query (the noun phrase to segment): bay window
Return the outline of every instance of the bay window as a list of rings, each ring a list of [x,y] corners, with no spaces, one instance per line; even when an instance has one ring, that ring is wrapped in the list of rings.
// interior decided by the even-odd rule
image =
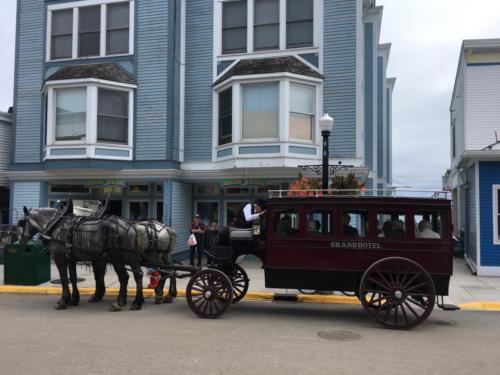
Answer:
[[[106,142],[128,144],[128,92],[105,89],[99,88],[98,95],[98,108],[97,131],[97,142]]]
[[[225,90],[219,94],[219,139],[218,144],[221,145],[233,142],[232,141],[232,88],[230,88]]]
[[[289,130],[290,138],[313,141],[314,117],[314,87],[294,84],[291,84],[290,89],[290,105]]]
[[[134,0],[127,1],[113,0],[97,0],[67,3],[48,4],[48,17],[47,60],[70,59],[97,57],[102,57],[121,54],[133,54],[133,36],[134,19],[133,15],[134,9]]]
[[[247,48],[247,0],[240,0],[238,1],[223,3],[222,40],[222,45],[223,53],[231,53],[246,52]]]
[[[293,48],[311,46],[313,45],[313,36],[314,0],[287,0],[287,21],[286,19],[287,29],[287,48]]]
[[[243,104],[242,129],[242,135],[243,139],[267,138],[278,138],[279,134],[278,114],[279,108],[279,83],[271,82],[273,83],[264,83],[250,84],[242,86]]]
[[[84,141],[86,136],[86,88],[67,88],[65,89],[57,89],[55,93],[56,101],[55,137],[55,141]]]
[[[279,49],[279,0],[255,0],[254,5],[255,9],[254,14],[254,50]]]

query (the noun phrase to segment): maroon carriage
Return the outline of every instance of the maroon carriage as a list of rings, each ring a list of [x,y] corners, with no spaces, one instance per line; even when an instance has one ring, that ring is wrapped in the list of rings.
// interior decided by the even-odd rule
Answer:
[[[430,315],[435,305],[444,309],[455,308],[443,303],[443,296],[448,295],[449,284],[452,273],[453,260],[450,200],[438,198],[415,198],[341,195],[335,196],[290,196],[275,191],[276,196],[267,202],[267,222],[260,235],[255,235],[255,229],[246,230],[236,229],[231,231],[231,247],[219,247],[210,254],[218,259],[218,268],[226,274],[232,282],[233,295],[230,299],[241,300],[248,289],[248,278],[245,272],[237,263],[238,257],[245,254],[259,255],[263,260],[266,288],[311,289],[321,291],[339,291],[356,295],[360,300],[365,310],[379,323],[388,328],[408,329],[420,324]],[[194,278],[188,287],[188,301],[194,312],[203,317],[220,316],[228,308],[219,298],[211,307],[211,313],[206,310],[214,291],[205,295],[206,288]],[[227,293],[227,285],[222,289]],[[193,287],[201,293],[193,292]]]

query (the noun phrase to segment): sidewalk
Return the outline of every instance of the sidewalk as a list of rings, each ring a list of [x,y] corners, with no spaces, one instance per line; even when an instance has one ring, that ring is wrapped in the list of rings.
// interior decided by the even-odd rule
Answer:
[[[451,279],[450,286],[450,295],[444,299],[446,303],[458,305],[463,308],[485,310],[500,310],[500,277],[480,277],[472,275],[463,259],[454,259],[454,274]],[[247,273],[250,279],[249,296],[271,297],[266,299],[272,299],[273,293],[278,293],[294,295],[299,292],[294,289],[265,289],[264,273],[260,263],[254,260],[245,260],[241,265]],[[78,278],[83,279],[78,284],[81,289],[89,288],[88,292],[95,287],[92,269],[85,266],[78,266]],[[324,296],[317,298],[301,298],[305,301],[329,303],[359,303],[356,298],[347,298],[336,292],[333,296]],[[45,290],[49,289],[56,294],[60,292],[57,268],[52,263],[51,271],[52,281],[40,285],[41,288],[29,288],[30,293],[36,293],[36,290]],[[117,277],[112,267],[108,266],[105,278],[106,287],[110,291],[120,286]],[[8,292],[12,288],[3,285],[4,280],[3,276],[4,266],[0,264],[0,292]],[[185,290],[189,278],[177,280],[177,286],[180,291]],[[135,282],[130,274],[129,289],[135,289]],[[149,277],[143,277],[143,285],[145,289],[149,281]],[[149,292],[146,296],[153,294]]]

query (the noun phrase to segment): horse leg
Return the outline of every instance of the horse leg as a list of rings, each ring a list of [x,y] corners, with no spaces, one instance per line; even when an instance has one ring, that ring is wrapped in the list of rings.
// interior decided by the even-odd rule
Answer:
[[[142,271],[140,265],[136,263],[136,264],[131,265],[131,267],[134,273],[134,277],[136,284],[136,295],[134,300],[131,305],[130,309],[133,310],[139,310],[141,309],[143,304],[144,304],[144,299],[142,285],[143,276]]]
[[[69,275],[70,281],[72,285],[72,289],[71,300],[70,302],[72,306],[76,306],[79,304],[80,298],[80,294],[77,285],[77,279],[76,262],[72,260],[68,260]]]
[[[166,277],[165,273],[161,272],[160,271],[160,275],[161,277],[158,284],[155,289],[155,293],[154,302],[156,304],[158,304],[162,303],[163,297],[163,292],[166,281]]]
[[[62,296],[60,300],[56,303],[55,310],[61,310],[66,308],[70,301],[70,293],[68,279],[68,266],[66,257],[66,253],[58,256],[54,256],[54,260],[58,269],[60,277],[62,290]]]
[[[117,274],[120,284],[120,288],[118,296],[116,301],[110,306],[109,311],[120,311],[122,307],[127,304],[127,288],[129,276],[127,271],[123,265],[117,265],[113,264],[114,269]]]
[[[97,261],[92,261],[92,265],[93,269],[96,288],[94,294],[90,297],[88,301],[92,303],[93,302],[98,302],[102,300],[105,293],[105,283],[104,279],[106,270],[106,261],[102,260],[95,260]]]
[[[176,279],[175,274],[172,274],[170,277],[170,281],[169,290],[167,296],[166,295],[162,303],[172,303],[173,301],[177,296]]]

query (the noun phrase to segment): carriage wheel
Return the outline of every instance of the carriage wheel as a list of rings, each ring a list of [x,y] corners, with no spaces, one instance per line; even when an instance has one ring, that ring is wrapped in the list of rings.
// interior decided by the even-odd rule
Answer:
[[[404,258],[393,257],[380,260],[371,265],[363,275],[360,286],[359,297],[364,308],[374,320],[386,328],[399,329],[409,329],[425,321],[432,311],[435,303],[435,290],[433,282],[427,271],[414,261]]]
[[[228,276],[231,281],[233,289],[233,299],[232,304],[236,303],[243,299],[246,294],[248,290],[249,284],[249,279],[247,274],[245,270],[239,265],[235,264],[231,272]]]
[[[221,271],[213,269],[205,269],[196,273],[189,281],[186,290],[186,299],[192,311],[201,318],[217,318],[224,314],[233,301],[233,290],[230,279]]]

